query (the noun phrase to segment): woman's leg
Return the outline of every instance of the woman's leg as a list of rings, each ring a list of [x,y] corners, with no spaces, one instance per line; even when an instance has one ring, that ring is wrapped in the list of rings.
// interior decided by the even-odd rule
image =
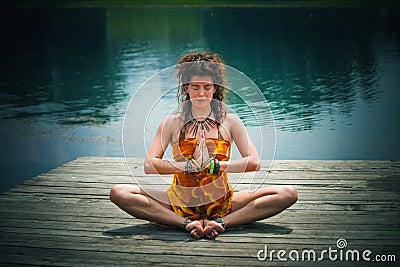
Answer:
[[[297,200],[297,191],[291,186],[273,186],[271,187],[259,189],[252,193],[248,191],[234,192],[233,196],[231,213],[223,218],[227,226],[235,226],[252,222],[268,218],[281,212],[294,204]],[[223,232],[223,228],[220,224],[213,221],[210,221],[204,229],[204,235],[208,237],[212,234],[214,238],[219,232]]]
[[[297,201],[298,197],[296,189],[291,186],[274,186],[266,188],[261,188],[254,192],[242,191],[244,192],[234,192],[233,196],[232,209],[231,213],[224,217],[225,223],[230,226],[235,226],[269,218],[283,211],[293,205]]]
[[[113,186],[110,192],[110,200],[124,211],[133,216],[140,219],[156,222],[162,224],[180,227],[184,224],[185,218],[184,218],[172,211],[172,209],[166,192],[148,189],[144,190],[135,185],[124,184]],[[190,232],[192,236],[198,238],[203,236],[203,229],[202,222],[195,221],[187,225],[186,230]]]

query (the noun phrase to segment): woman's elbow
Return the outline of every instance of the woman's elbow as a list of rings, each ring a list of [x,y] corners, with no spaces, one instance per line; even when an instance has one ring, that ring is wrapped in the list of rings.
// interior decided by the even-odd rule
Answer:
[[[255,159],[253,159],[248,162],[247,171],[251,172],[255,171],[259,171],[260,169],[260,167],[261,163],[259,158]]]
[[[144,173],[147,174],[154,174],[156,173],[155,170],[154,166],[150,160],[148,159],[146,159],[144,163]]]
[[[260,167],[261,163],[260,160],[258,160],[253,163],[254,170],[252,171],[260,171]]]
[[[260,171],[261,165],[261,163],[259,159],[255,164],[255,170],[253,171]]]

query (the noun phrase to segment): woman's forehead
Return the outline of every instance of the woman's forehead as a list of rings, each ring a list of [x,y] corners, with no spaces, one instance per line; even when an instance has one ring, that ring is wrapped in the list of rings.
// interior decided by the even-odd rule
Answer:
[[[211,77],[207,76],[193,76],[190,81],[190,83],[203,84],[212,84],[214,83]]]

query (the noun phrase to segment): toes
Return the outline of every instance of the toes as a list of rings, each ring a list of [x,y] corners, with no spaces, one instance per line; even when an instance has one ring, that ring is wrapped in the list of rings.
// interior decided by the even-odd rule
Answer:
[[[208,238],[213,239],[217,237],[218,236],[218,232],[216,231],[212,231],[208,236]]]
[[[203,234],[198,232],[196,229],[194,229],[189,233],[195,238],[199,238],[203,237]]]
[[[199,221],[195,221],[190,223],[186,226],[186,229],[192,236],[196,238],[200,238],[204,236],[203,229],[201,223]]]
[[[217,238],[219,234],[218,233],[217,231],[212,231],[211,233],[207,235],[207,238],[212,239]]]
[[[214,221],[209,221],[208,220],[207,225],[203,230],[203,226],[201,222],[197,221],[193,221],[186,226],[186,230],[195,238],[200,238],[205,236],[206,237],[210,239],[214,239],[218,237],[221,232],[224,232],[224,228],[218,223]]]
[[[215,222],[215,224],[213,228],[219,232],[224,232],[225,231],[224,227],[220,224],[221,223]]]
[[[213,239],[219,236],[220,233],[224,232],[224,228],[218,223],[213,221],[210,221],[206,227],[204,229],[204,233],[207,238]]]
[[[186,230],[189,231],[198,227],[198,221],[192,221],[194,222],[190,222],[186,227]]]
[[[208,226],[204,229],[205,236],[210,239],[214,238],[218,236],[218,232],[213,229],[212,227]]]
[[[193,229],[190,233],[193,237],[198,238],[199,238],[199,236],[195,229]]]

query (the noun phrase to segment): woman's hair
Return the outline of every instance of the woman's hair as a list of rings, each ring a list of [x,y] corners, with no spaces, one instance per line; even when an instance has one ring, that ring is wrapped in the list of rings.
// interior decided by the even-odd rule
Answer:
[[[186,122],[192,118],[191,111],[191,102],[189,98],[189,94],[185,91],[193,77],[210,77],[214,84],[216,91],[213,95],[213,98],[211,102],[211,108],[214,113],[216,121],[220,123],[226,114],[226,110],[222,101],[224,99],[226,90],[225,86],[226,82],[226,68],[223,61],[218,54],[209,51],[203,52],[191,51],[191,52],[183,56],[179,59],[175,70],[179,85],[177,95],[179,104],[184,116],[185,122]]]

